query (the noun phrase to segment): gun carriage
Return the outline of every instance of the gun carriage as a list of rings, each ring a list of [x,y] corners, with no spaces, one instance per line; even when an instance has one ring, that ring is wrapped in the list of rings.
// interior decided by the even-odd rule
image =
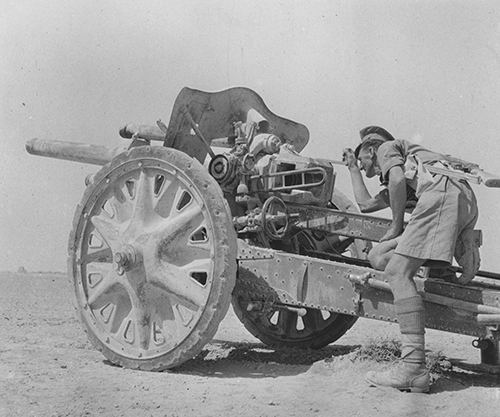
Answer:
[[[307,127],[273,114],[254,91],[241,87],[213,93],[184,88],[176,99],[168,127],[159,120],[156,126],[126,125],[119,134],[130,141],[127,148],[110,149],[102,146],[34,139],[25,144],[29,153],[103,166],[86,179],[86,189],[76,209],[68,246],[68,273],[75,291],[76,309],[91,342],[113,363],[127,367],[154,371],[172,368],[197,355],[214,335],[230,304],[247,330],[267,345],[277,347],[320,348],[340,338],[361,317],[396,322],[391,293],[380,271],[372,269],[366,259],[373,243],[382,237],[390,225],[390,220],[358,213],[355,206],[335,187],[335,160],[309,158],[300,154],[310,138]],[[500,274],[481,270],[468,286],[435,278],[433,265],[427,265],[415,279],[426,305],[426,327],[477,337],[473,343],[481,349],[482,367],[494,372],[500,369],[499,329],[500,321]],[[447,173],[492,187],[500,186],[499,180],[482,172],[476,164],[467,164]]]

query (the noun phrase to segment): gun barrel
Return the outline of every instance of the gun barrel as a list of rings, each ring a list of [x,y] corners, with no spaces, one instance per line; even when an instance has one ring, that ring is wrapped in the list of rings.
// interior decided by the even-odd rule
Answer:
[[[118,154],[126,149],[118,148],[111,149],[103,146],[81,143],[58,141],[48,141],[35,138],[28,141],[25,146],[28,153],[35,155],[48,157],[58,159],[66,160],[95,165],[105,165]]]

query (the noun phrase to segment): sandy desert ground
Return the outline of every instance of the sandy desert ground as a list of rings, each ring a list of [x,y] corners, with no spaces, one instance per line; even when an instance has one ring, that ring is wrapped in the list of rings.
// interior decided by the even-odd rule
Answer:
[[[409,394],[390,389],[368,388],[364,381],[365,371],[391,366],[371,360],[354,360],[358,348],[377,337],[397,338],[397,327],[393,324],[360,319],[351,330],[336,343],[318,351],[275,351],[264,346],[244,329],[230,309],[216,336],[200,355],[174,371],[155,373],[128,370],[113,366],[89,344],[74,314],[71,289],[64,274],[22,274],[5,272],[0,275],[0,416],[166,416],[170,417],[191,416],[371,416],[474,416],[487,417],[500,415],[500,380],[498,376],[471,373],[455,367],[434,376],[435,381],[430,394]],[[477,362],[480,354],[471,345],[472,338],[432,330],[427,332],[429,354],[441,352],[447,357]]]

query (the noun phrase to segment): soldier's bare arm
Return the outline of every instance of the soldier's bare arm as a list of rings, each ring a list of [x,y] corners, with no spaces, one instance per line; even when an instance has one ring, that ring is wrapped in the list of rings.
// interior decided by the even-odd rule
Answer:
[[[392,225],[380,241],[384,241],[395,238],[402,233],[404,224],[404,216],[406,205],[406,183],[403,168],[398,165],[391,168],[388,175],[389,177],[389,183],[388,185],[390,204],[392,212]]]

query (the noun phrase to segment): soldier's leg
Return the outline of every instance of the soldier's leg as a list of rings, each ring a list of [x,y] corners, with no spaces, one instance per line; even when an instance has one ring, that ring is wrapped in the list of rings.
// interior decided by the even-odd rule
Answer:
[[[425,312],[422,298],[417,292],[413,277],[425,260],[394,254],[389,261],[384,274],[390,285],[394,296],[394,306],[400,327],[402,343],[402,366],[386,372],[370,372],[367,376],[367,380],[371,385],[384,386],[415,392],[427,392],[429,388],[429,375],[425,365]]]
[[[394,251],[399,241],[399,237],[378,244],[370,251],[368,255],[368,259],[372,267],[377,270],[384,271],[389,261],[394,253]]]

